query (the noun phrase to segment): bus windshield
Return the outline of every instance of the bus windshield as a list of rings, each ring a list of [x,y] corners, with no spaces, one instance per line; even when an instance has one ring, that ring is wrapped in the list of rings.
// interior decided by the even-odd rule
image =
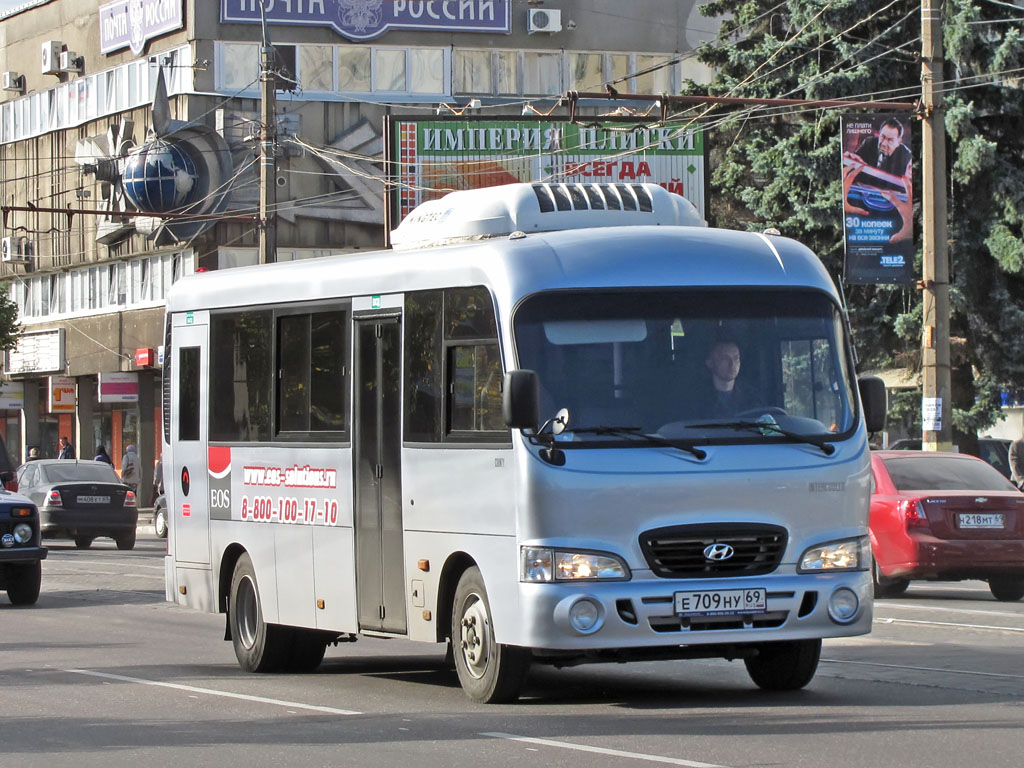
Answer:
[[[674,288],[544,292],[527,298],[516,311],[513,324],[519,367],[536,371],[540,382],[540,416],[542,423],[563,408],[569,409],[568,428],[558,438],[569,443],[621,443],[631,432],[704,443],[777,441],[805,437],[828,440],[847,436],[854,428],[856,404],[841,312],[828,296],[812,290],[795,290]]]

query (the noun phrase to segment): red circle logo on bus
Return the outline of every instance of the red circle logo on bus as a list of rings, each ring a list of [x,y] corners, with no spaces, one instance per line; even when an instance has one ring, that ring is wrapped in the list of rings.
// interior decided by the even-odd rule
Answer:
[[[190,486],[190,475],[189,471],[187,467],[183,467],[181,475],[181,487],[184,495],[187,496],[189,492]]]

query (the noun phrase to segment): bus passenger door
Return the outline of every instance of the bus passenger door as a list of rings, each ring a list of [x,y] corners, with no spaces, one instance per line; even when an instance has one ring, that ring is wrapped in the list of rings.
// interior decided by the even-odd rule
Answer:
[[[400,329],[398,317],[378,318],[356,321],[355,384],[353,439],[355,464],[354,470],[357,609],[360,629],[404,634],[407,630],[405,598],[401,484]]]
[[[172,330],[173,358],[170,362],[172,382],[171,395],[173,401],[171,430],[172,458],[170,465],[164,468],[171,520],[169,535],[173,537],[173,553],[177,561],[206,565],[210,564],[209,506],[207,472],[208,354],[208,325],[186,324],[191,318],[176,316]]]

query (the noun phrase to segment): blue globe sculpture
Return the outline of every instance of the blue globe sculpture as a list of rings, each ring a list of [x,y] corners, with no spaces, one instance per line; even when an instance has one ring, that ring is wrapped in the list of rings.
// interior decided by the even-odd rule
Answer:
[[[164,213],[179,209],[189,204],[198,185],[197,165],[184,147],[164,140],[157,140],[139,148],[128,157],[122,176],[122,185],[127,198],[141,212]]]

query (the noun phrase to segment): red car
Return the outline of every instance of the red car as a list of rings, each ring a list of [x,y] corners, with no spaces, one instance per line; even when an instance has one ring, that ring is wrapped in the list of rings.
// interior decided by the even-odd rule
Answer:
[[[872,451],[874,485],[870,513],[870,535],[874,557],[875,595],[883,598],[903,593],[911,580],[946,580],[977,579],[986,580],[995,599],[1012,602],[1024,598],[1024,495],[997,470],[977,457],[960,454],[896,450]]]

